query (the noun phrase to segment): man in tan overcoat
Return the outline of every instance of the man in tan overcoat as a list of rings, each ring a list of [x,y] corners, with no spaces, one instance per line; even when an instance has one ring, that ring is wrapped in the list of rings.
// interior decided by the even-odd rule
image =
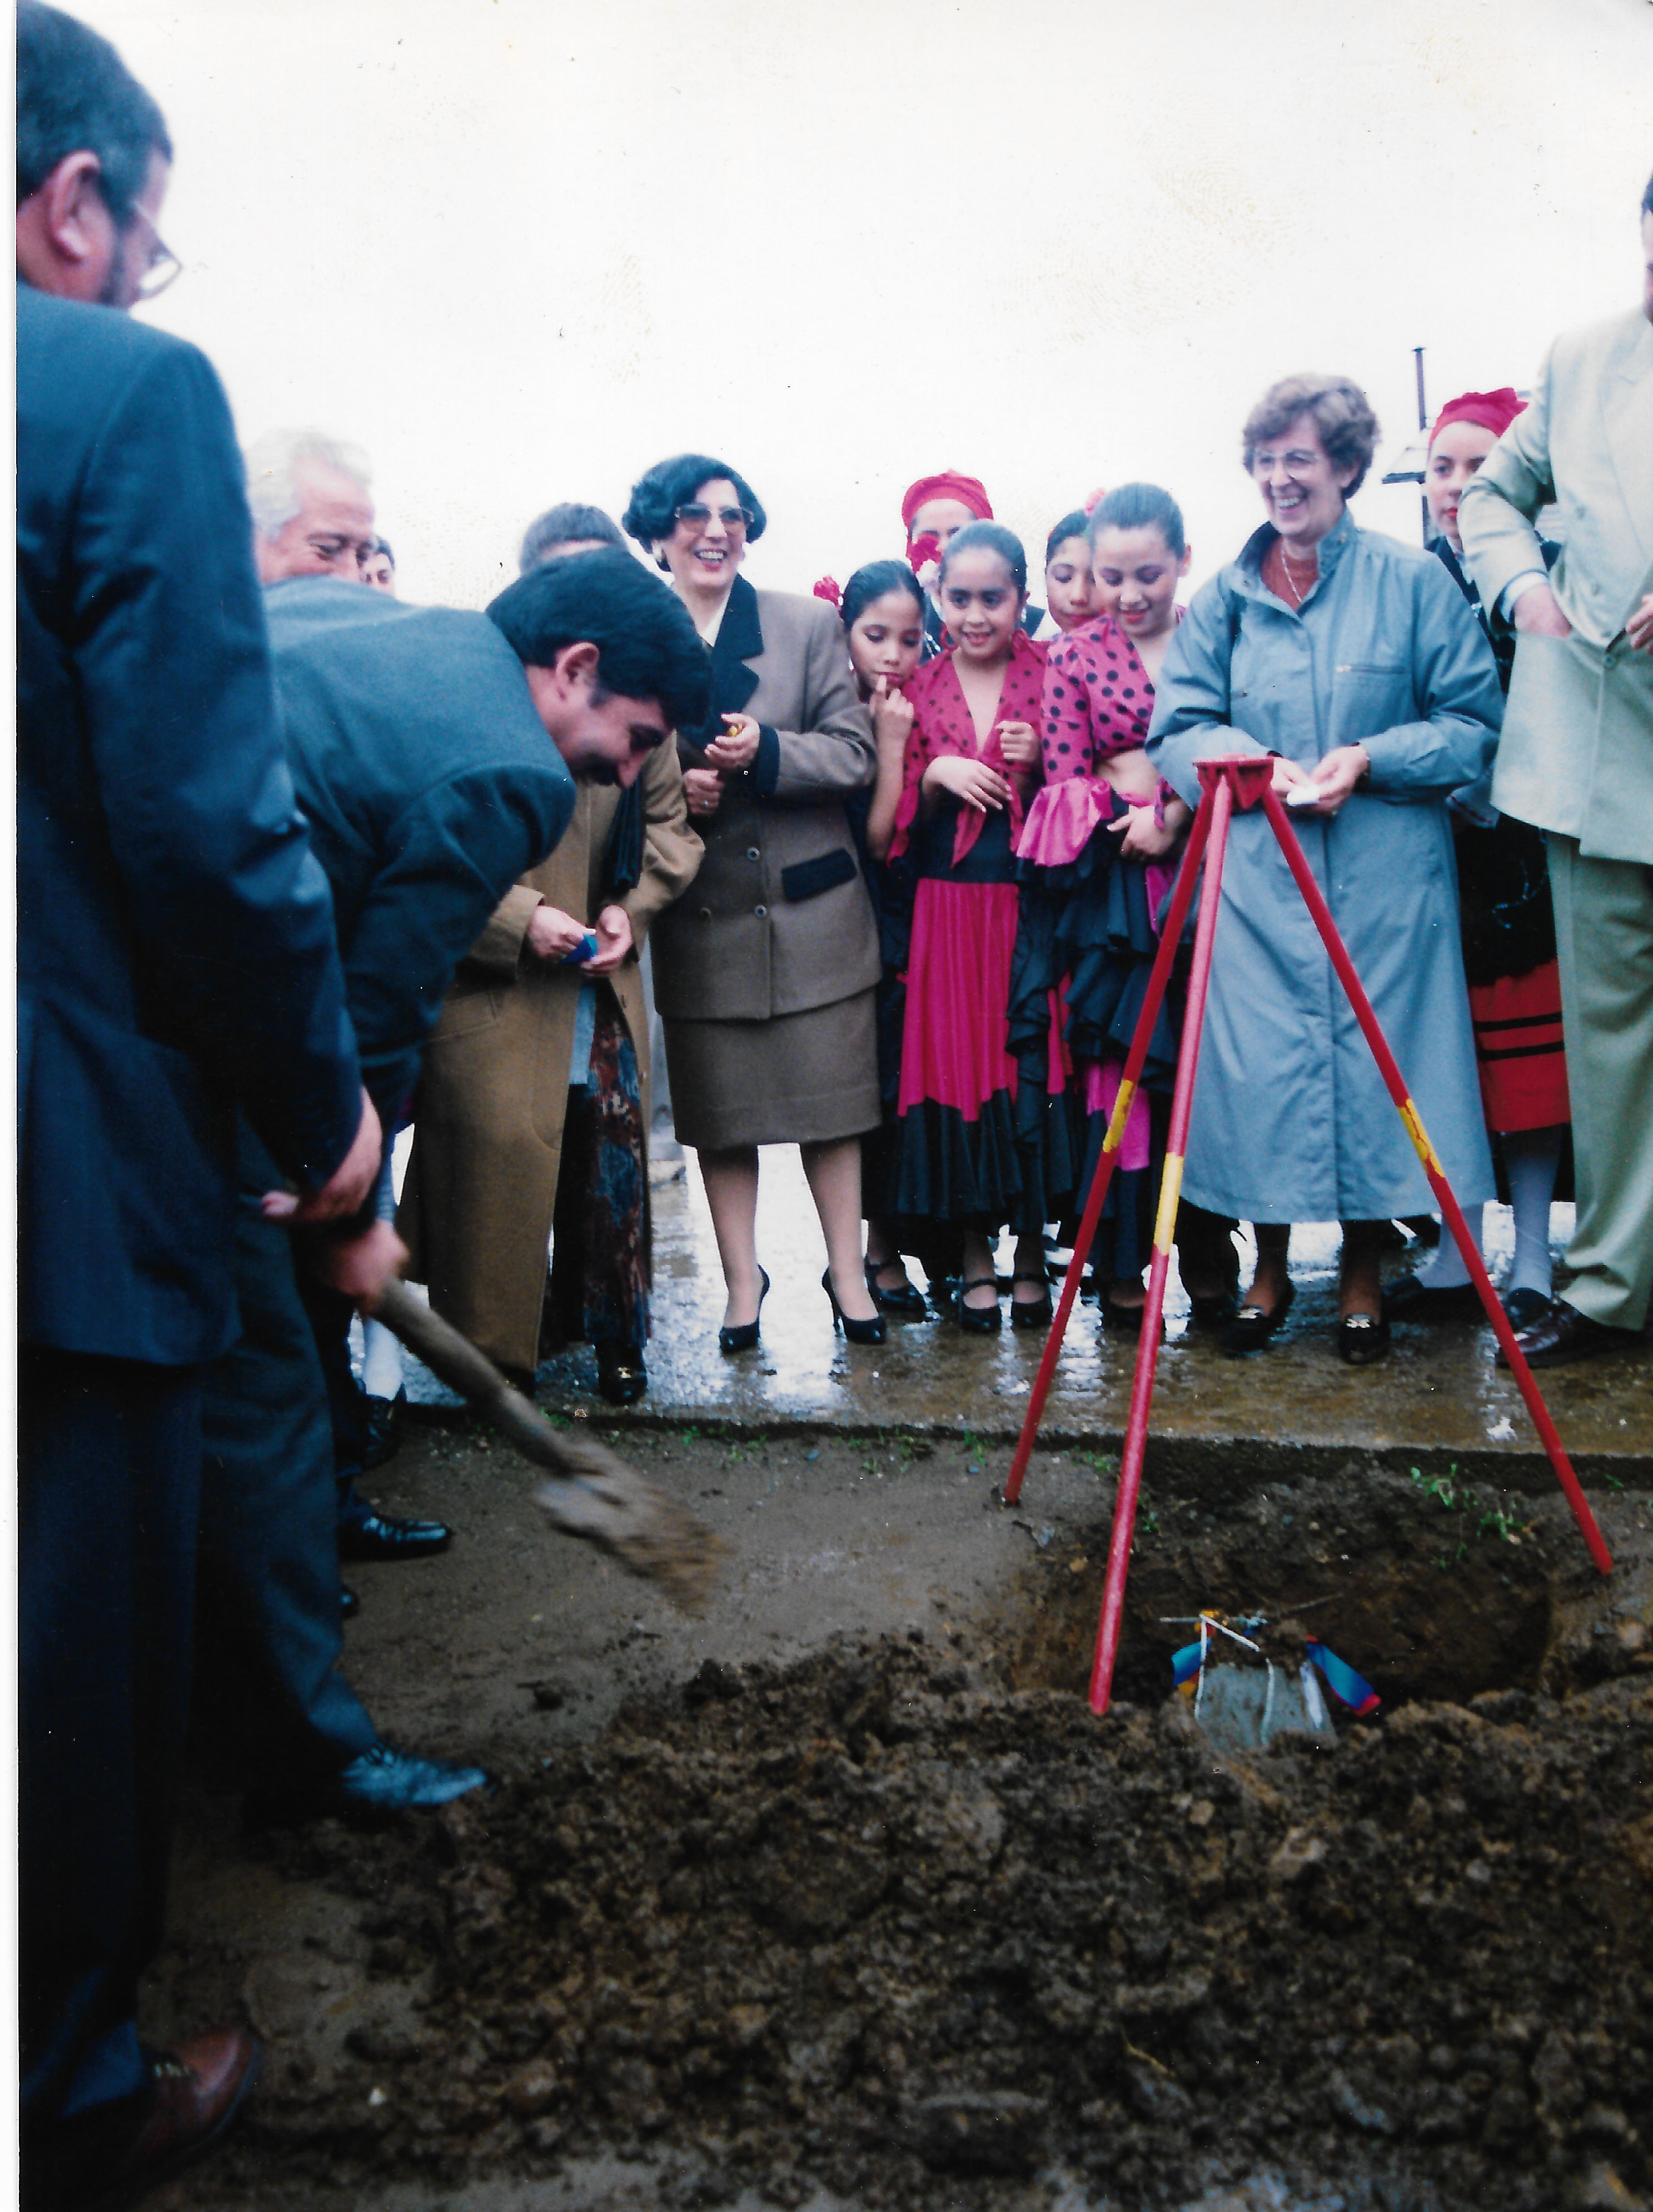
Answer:
[[[426,1054],[416,1104],[415,1139],[397,1225],[411,1252],[408,1275],[428,1284],[433,1305],[516,1380],[532,1386],[538,1346],[581,982],[596,977],[612,991],[635,1053],[644,1088],[642,1127],[647,1128],[647,1024],[637,958],[650,921],[693,880],[703,848],[689,826],[675,748],[651,754],[638,782],[643,813],[641,876],[633,888],[605,903],[603,889],[606,854],[622,795],[617,789],[582,785],[570,826],[550,857],[508,892],[456,975]],[[577,925],[599,937],[599,955],[582,965],[564,964]]]
[[[1518,1335],[1532,1366],[1558,1364],[1633,1344],[1645,1326],[1653,1285],[1653,179],[1642,199],[1644,305],[1556,341],[1531,398],[1463,490],[1459,524],[1484,605],[1508,616],[1519,635],[1492,796],[1498,809],[1546,830],[1557,933],[1578,1202],[1567,1292]],[[1560,511],[1564,550],[1547,576],[1534,524],[1540,508],[1553,501]]]
[[[689,825],[681,771],[673,747],[650,756],[631,797],[641,817],[637,849],[619,870],[627,888],[614,890],[611,847],[624,802],[618,789],[582,783],[570,826],[550,858],[512,888],[456,975],[427,1054],[416,1103],[415,1139],[397,1225],[411,1252],[408,1275],[428,1284],[433,1305],[532,1395],[547,1285],[547,1253],[556,1214],[570,1087],[586,1082],[590,1001],[581,1019],[582,985],[609,990],[635,1055],[641,1088],[636,1232],[644,1270],[647,1263],[648,1019],[639,962],[649,923],[692,882],[705,848]],[[524,537],[521,572],[599,544],[625,543],[614,521],[599,508],[567,501],[538,516]],[[645,1376],[640,1355],[626,1359],[599,1342],[599,1375],[605,1394],[623,1400],[640,1395]],[[587,929],[599,943],[596,956],[570,962]]]

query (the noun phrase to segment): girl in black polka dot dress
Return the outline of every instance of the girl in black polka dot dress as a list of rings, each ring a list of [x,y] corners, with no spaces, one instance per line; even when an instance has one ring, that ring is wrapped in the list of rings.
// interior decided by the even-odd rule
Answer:
[[[1191,811],[1153,771],[1144,750],[1154,703],[1154,681],[1180,617],[1176,590],[1190,562],[1181,512],[1169,493],[1139,483],[1119,487],[1097,505],[1090,527],[1098,617],[1049,645],[1043,691],[1042,782],[1017,847],[1028,890],[1014,984],[1012,1035],[1039,1026],[1048,988],[1059,986],[1065,1005],[1064,1040],[1074,1064],[1077,1108],[1084,1119],[1084,1165],[1073,1212],[1076,1220],[1089,1189],[1158,945],[1158,919],[1172,884]],[[1170,994],[1159,1017],[1090,1261],[1107,1324],[1139,1330],[1179,1030]],[[1196,1309],[1216,1304],[1229,1271],[1221,1256],[1201,1270],[1185,1251],[1185,1286],[1196,1292]]]

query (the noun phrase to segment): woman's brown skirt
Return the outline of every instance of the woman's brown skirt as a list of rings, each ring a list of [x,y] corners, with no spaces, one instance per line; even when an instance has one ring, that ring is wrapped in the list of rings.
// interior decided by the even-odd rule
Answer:
[[[665,1018],[665,1033],[675,1130],[679,1141],[700,1150],[718,1151],[769,1144],[830,1142],[872,1130],[880,1121],[873,988],[806,1012],[752,1021]]]

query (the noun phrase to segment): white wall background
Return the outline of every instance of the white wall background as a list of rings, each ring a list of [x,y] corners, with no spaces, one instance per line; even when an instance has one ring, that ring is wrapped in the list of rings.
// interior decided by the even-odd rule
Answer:
[[[723,455],[749,476],[773,518],[749,565],[756,580],[793,590],[900,547],[899,493],[916,474],[951,465],[979,475],[1036,556],[1050,522],[1097,484],[1148,476],[1183,501],[1200,576],[1235,551],[1260,512],[1237,463],[1237,426],[1267,382],[1300,367],[1348,372],[1371,393],[1392,457],[1414,428],[1412,346],[1425,344],[1431,405],[1465,387],[1528,383],[1555,330],[1634,305],[1640,293],[1637,207],[1653,162],[1653,6],[1638,0],[84,0],[166,109],[179,155],[164,229],[186,273],[150,314],[204,345],[223,373],[245,437],[280,423],[315,423],[366,447],[407,597],[479,605],[510,575],[523,523],[557,497],[594,498],[617,514],[642,467],[687,446]],[[1366,524],[1416,538],[1417,495],[1371,486],[1356,507]]]

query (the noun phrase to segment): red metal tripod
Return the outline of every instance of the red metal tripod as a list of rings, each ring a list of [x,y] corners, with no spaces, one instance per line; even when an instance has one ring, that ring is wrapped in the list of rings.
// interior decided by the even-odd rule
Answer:
[[[1119,1641],[1123,1600],[1159,1347],[1161,1317],[1176,1218],[1231,812],[1262,805],[1425,1170],[1443,1218],[1459,1249],[1595,1564],[1603,1575],[1612,1572],[1612,1559],[1467,1226],[1465,1220],[1279,798],[1272,788],[1273,762],[1267,756],[1240,756],[1199,762],[1201,794],[1164,926],[1161,942],[1005,1491],[1006,1504],[1018,1498],[1085,1264],[1122,1142],[1126,1123],[1204,860],[1205,867],[1144,1316],[1125,1438],[1090,1698],[1097,1715],[1107,1711]]]

